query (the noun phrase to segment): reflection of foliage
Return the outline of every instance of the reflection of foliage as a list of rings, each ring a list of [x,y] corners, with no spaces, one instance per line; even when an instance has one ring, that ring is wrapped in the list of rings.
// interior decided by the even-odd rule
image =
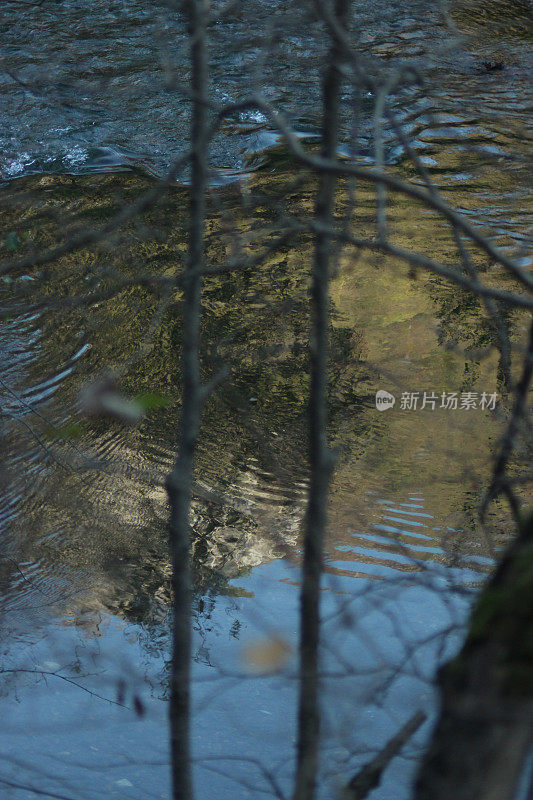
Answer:
[[[112,290],[120,281],[148,274],[156,278],[173,278],[182,270],[185,239],[186,199],[183,189],[173,187],[137,219],[96,246],[85,247],[32,274],[30,283],[15,278],[3,298],[11,314],[29,301],[39,300],[40,353],[28,365],[28,383],[60,373],[65,360],[84,344],[90,345],[70,376],[64,376],[53,409],[62,441],[77,419],[72,409],[81,383],[109,367],[118,368],[121,390],[132,398],[152,394],[168,399],[168,406],[150,409],[140,427],[126,431],[105,419],[84,420],[75,444],[104,449],[118,475],[146,467],[148,474],[132,486],[110,477],[107,503],[89,494],[76,510],[68,507],[77,493],[76,476],[50,476],[47,519],[37,519],[25,547],[33,559],[39,532],[69,520],[68,544],[47,555],[74,568],[97,565],[104,588],[101,600],[129,619],[146,620],[154,614],[154,597],[166,608],[169,602],[166,531],[161,508],[155,515],[152,500],[143,496],[155,482],[163,481],[161,462],[154,471],[147,453],[155,446],[165,456],[175,449],[180,388],[181,290],[174,289],[145,349],[140,344],[161,303],[162,290],[156,285],[128,286],[85,306],[68,305],[70,300],[86,293]],[[210,379],[225,362],[231,367],[231,377],[207,402],[203,420],[203,443],[198,458],[198,478],[210,489],[234,496],[252,460],[266,490],[271,475],[282,488],[291,525],[302,515],[293,490],[307,478],[308,334],[308,272],[313,247],[308,235],[297,233],[269,253],[261,265],[206,277],[203,300],[202,363],[204,381]],[[330,434],[338,455],[338,470],[348,467],[352,477],[362,456],[358,485],[386,476],[388,489],[406,488],[413,465],[393,445],[380,445],[391,438],[390,420],[372,413],[377,374],[366,364],[369,331],[340,306],[341,296],[332,300],[330,334]],[[55,246],[75,229],[102,224],[149,186],[147,179],[125,174],[79,178],[53,177],[24,179],[5,190],[2,202],[7,231],[26,228],[18,246],[21,253]],[[237,229],[249,257],[261,252],[284,227],[284,212],[305,219],[311,211],[312,179],[301,178],[296,192],[286,193],[282,206],[274,201],[293,177],[263,169],[251,178],[255,206],[248,209],[231,187],[221,193],[208,221],[207,264],[222,265],[235,246],[227,228]],[[194,509],[196,538],[194,556],[196,590],[231,593],[230,577],[247,568],[241,554],[256,540],[265,542],[272,558],[277,557],[287,531],[254,524],[251,514],[196,498]],[[495,344],[495,330],[477,301],[435,279],[428,283],[442,328],[441,341],[473,349]],[[411,294],[411,285],[396,279],[385,258],[376,260],[368,302],[394,332],[418,314],[420,298]],[[421,247],[426,246],[429,221],[417,215],[403,197],[391,207],[391,223],[401,238],[419,236]],[[366,186],[360,197],[361,225],[374,223],[374,197]],[[348,273],[341,288],[349,305],[358,305],[361,290]],[[468,364],[464,388],[476,380],[475,364]],[[133,494],[140,519],[126,521]],[[132,547],[142,549],[143,559],[131,562]],[[383,308],[377,308],[385,291],[391,292]],[[238,531],[238,547],[231,540],[232,530]],[[88,533],[86,521],[97,516]]]
[[[52,413],[58,415],[60,436],[49,440],[66,445],[65,432],[78,422],[72,410],[81,384],[111,367],[118,371],[120,390],[129,397],[157,396],[169,401],[165,406],[149,408],[140,428],[126,430],[106,418],[85,420],[75,441],[78,446],[105,450],[105,461],[119,474],[139,465],[151,468],[144,451],[159,442],[165,453],[174,451],[180,394],[181,291],[175,290],[144,351],[141,347],[142,336],[149,328],[161,301],[157,285],[127,286],[85,306],[68,305],[71,299],[113,289],[120,281],[149,273],[156,279],[175,276],[183,267],[185,192],[176,187],[140,216],[97,246],[85,247],[32,274],[31,295],[21,283],[19,303],[39,299],[40,355],[29,363],[29,382],[61,371],[61,365],[82,343],[91,345],[70,377],[63,378]],[[233,490],[253,458],[259,469],[283,482],[292,526],[300,511],[290,511],[292,488],[305,479],[309,320],[307,275],[312,243],[306,235],[294,234],[289,243],[272,251],[260,266],[205,278],[202,342],[203,379],[208,380],[225,363],[231,367],[231,379],[208,400],[204,417],[204,439],[210,451],[199,457],[199,478],[210,487]],[[47,519],[35,520],[33,540],[56,521],[67,519],[75,528],[52,556],[75,567],[92,562],[106,585],[99,598],[127,619],[145,621],[170,602],[166,532],[160,512],[150,498],[138,497],[141,530],[126,504],[150,487],[150,473],[132,488],[123,480],[111,481],[108,501],[90,492],[72,513],[68,506],[77,495],[76,476],[50,476]],[[3,198],[6,221],[23,218],[29,237],[20,247],[52,248],[75,228],[105,224],[114,213],[148,187],[147,180],[131,175],[102,175],[89,178],[36,178],[13,185]],[[273,559],[281,554],[284,531],[262,530],[248,514],[197,499],[194,508],[196,539],[194,547],[195,587],[200,592],[235,593],[228,580],[248,568],[238,560],[255,539],[264,539]],[[361,363],[363,334],[335,321],[331,329],[331,407],[334,427],[357,430],[358,418],[347,406]],[[252,230],[248,211],[228,190],[227,205],[237,231],[251,239],[245,248],[251,257],[269,243],[279,212],[271,201],[281,178],[262,171],[255,179],[265,201]],[[225,235],[225,222],[215,210],[208,222],[207,263],[223,264],[232,241]],[[303,191],[286,200],[292,211],[307,213],[308,195]],[[143,558],[131,561],[131,547],[142,548]],[[238,531],[238,543],[231,542],[231,530]],[[35,559],[35,543],[26,542]],[[75,488],[59,492],[60,483]],[[355,434],[345,440],[355,442],[360,436]],[[14,303],[6,294],[6,306]]]
[[[438,343],[450,349],[459,348],[464,352],[466,357],[463,380],[460,391],[467,391],[473,387],[479,373],[479,359],[488,354],[491,348],[500,351],[500,342],[497,329],[493,319],[489,317],[480,299],[474,295],[435,278],[430,281],[431,293],[439,322]],[[513,340],[520,316],[518,311],[501,304],[498,310],[502,322],[511,341]],[[498,389],[502,394],[507,392],[501,367],[501,359],[498,374]]]

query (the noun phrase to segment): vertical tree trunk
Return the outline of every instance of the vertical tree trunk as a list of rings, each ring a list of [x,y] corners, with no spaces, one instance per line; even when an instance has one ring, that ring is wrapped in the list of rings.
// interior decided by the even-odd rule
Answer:
[[[326,525],[326,506],[333,459],[327,443],[327,381],[330,255],[332,240],[328,233],[321,232],[316,236],[311,295],[311,310],[312,326],[310,348],[311,361],[310,420],[310,487],[305,529],[300,606],[300,644],[297,767],[294,800],[312,800],[315,794],[318,759],[319,725],[319,699],[318,656],[320,619],[319,598],[323,556],[323,542]],[[335,158],[338,140],[341,75],[339,71],[340,46],[333,40],[330,52],[330,60],[324,76],[323,93],[322,151],[324,158]],[[317,220],[324,229],[332,226],[336,183],[335,174],[323,172],[320,176],[315,212]],[[335,0],[334,13],[337,21],[345,27],[349,0]]]
[[[182,409],[178,441],[178,456],[167,482],[167,487],[170,504],[170,520],[169,527],[174,605],[170,715],[170,733],[173,800],[191,800],[193,793],[191,769],[190,730],[191,595],[190,534],[189,520],[194,461],[199,432],[201,408],[201,388],[199,355],[200,339],[202,272],[204,257],[205,201],[207,177],[207,153],[208,143],[207,126],[208,58],[206,40],[207,3],[203,0],[188,0],[184,5],[189,17],[189,32],[191,45],[193,106],[191,136],[193,146],[190,203],[189,255],[184,286],[184,305],[182,351],[182,378],[183,382]]]
[[[440,671],[441,711],[427,752],[421,765],[414,795],[416,800],[528,800],[533,797],[533,644],[533,513],[521,520],[519,535],[509,547],[493,576],[481,593],[471,618],[468,637],[460,653]]]

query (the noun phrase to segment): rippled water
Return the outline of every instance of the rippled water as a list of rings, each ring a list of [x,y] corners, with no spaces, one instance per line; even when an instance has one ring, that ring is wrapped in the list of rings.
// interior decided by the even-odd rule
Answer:
[[[0,384],[2,445],[0,519],[0,653],[3,730],[0,734],[0,775],[7,797],[26,799],[28,784],[77,799],[168,797],[166,706],[169,642],[169,586],[164,479],[174,459],[179,405],[179,307],[170,307],[144,351],[139,349],[139,332],[148,330],[156,302],[145,290],[129,290],[88,310],[67,307],[66,301],[86,281],[89,289],[106,285],[105,268],[124,276],[145,262],[162,275],[180,260],[185,234],[185,193],[178,185],[135,226],[129,226],[107,248],[83,249],[46,274],[47,305],[21,315],[13,290],[32,298],[33,273],[1,286]],[[495,510],[490,543],[477,528],[476,505],[508,404],[495,353],[469,361],[460,350],[485,348],[495,338],[480,307],[434,277],[413,280],[373,254],[345,254],[332,285],[331,436],[339,455],[332,488],[324,592],[325,744],[321,784],[327,797],[418,708],[436,710],[431,681],[437,665],[457,646],[471,597],[504,539]],[[232,381],[220,388],[206,407],[195,489],[194,740],[198,797],[256,797],[262,788],[272,793],[268,770],[289,793],[294,729],[299,540],[306,499],[307,275],[311,244],[295,240],[253,274],[233,274],[206,282],[203,339],[220,345],[202,354],[209,375],[224,361],[232,366]],[[180,16],[135,0],[86,3],[72,1],[28,6],[5,1],[0,16],[2,55],[0,166],[6,182],[1,202],[4,234],[30,231],[34,241],[48,248],[78,224],[99,224],[151,184],[143,173],[162,173],[185,144],[188,108],[183,98],[163,85],[167,60],[185,70]],[[531,213],[526,162],[529,42],[524,7],[501,36],[504,13],[485,20],[479,6],[453,6],[453,20],[467,36],[458,42],[427,3],[362,7],[361,49],[395,65],[404,59],[423,64],[434,84],[431,94],[406,90],[393,97],[393,107],[440,190],[505,248],[520,256]],[[233,119],[213,144],[213,179],[220,184],[239,176],[249,190],[267,198],[258,213],[267,235],[273,215],[267,200],[294,178],[278,139],[262,119]],[[300,8],[264,72],[268,93],[306,136],[316,133],[317,81],[321,39]],[[288,6],[257,1],[213,29],[213,84],[221,102],[238,96],[256,58],[257,42],[248,43],[249,23],[282,25]],[[134,429],[79,416],[78,390],[110,365],[120,371],[123,390],[132,396],[155,390],[169,400]],[[450,261],[451,235],[434,218],[402,199],[391,198],[390,225],[399,242]],[[498,391],[497,411],[401,411],[402,391]],[[246,231],[254,224],[239,186],[219,190],[210,210],[208,254],[216,261],[223,246],[220,206]],[[427,724],[388,770],[373,799],[406,798],[415,760],[427,735]],[[245,646],[281,638],[290,649],[278,675],[257,677]],[[374,230],[375,201],[370,187],[361,186],[358,206],[363,232]],[[363,103],[359,157],[372,159],[371,97]],[[413,174],[402,147],[388,130],[387,157],[406,178]],[[304,182],[296,199],[286,201],[291,213],[304,214],[311,208],[313,186]],[[395,393],[397,405],[388,413],[378,413],[373,398],[380,387]],[[509,315],[514,341],[522,338],[524,319]],[[502,70],[482,66],[503,59]]]
[[[89,8],[80,0],[25,5],[9,0],[3,3],[0,24],[1,63],[0,110],[4,123],[0,136],[0,172],[7,178],[44,171],[75,173],[139,166],[160,174],[178,157],[187,143],[189,104],[177,86],[188,72],[184,20],[164,3],[147,6],[144,0],[94,0]],[[392,91],[392,102],[406,130],[429,160],[444,140],[475,144],[488,156],[505,155],[509,146],[521,148],[524,118],[530,96],[530,59],[531,20],[524,2],[497,2],[493,14],[487,15],[483,3],[456,3],[446,25],[440,7],[413,0],[409,2],[363,3],[355,4],[355,35],[361,55],[378,55],[386,65],[408,64],[423,71],[432,86],[430,102],[426,93],[412,90]],[[316,133],[319,102],[319,71],[324,50],[322,30],[307,12],[305,4],[256,0],[229,12],[211,30],[213,100],[221,104],[240,100],[259,76],[260,86],[281,111],[285,111],[304,135]],[[251,156],[278,138],[261,113],[248,111],[228,119],[212,147],[212,165],[219,180],[228,180],[246,169]],[[370,119],[371,98],[363,99],[359,154],[363,159],[373,153]],[[262,44],[275,33],[277,40],[266,61],[261,60]],[[402,149],[389,137],[390,159],[398,159]],[[490,65],[501,63],[504,68],[490,72]],[[354,98],[347,96],[344,103],[349,106]]]

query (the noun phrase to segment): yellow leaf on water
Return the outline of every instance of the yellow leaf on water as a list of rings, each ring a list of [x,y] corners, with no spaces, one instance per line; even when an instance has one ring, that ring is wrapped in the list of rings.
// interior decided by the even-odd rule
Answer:
[[[274,636],[247,645],[244,650],[244,660],[246,665],[249,670],[255,673],[273,673],[283,668],[287,661],[291,650],[290,645],[280,637]]]

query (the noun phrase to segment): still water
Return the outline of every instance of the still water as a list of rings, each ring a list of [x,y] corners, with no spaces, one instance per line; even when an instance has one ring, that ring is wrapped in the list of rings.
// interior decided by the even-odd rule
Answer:
[[[144,287],[129,287],[85,308],[69,302],[83,291],[101,291],[149,267],[157,276],[172,276],[182,261],[186,238],[186,194],[179,184],[101,246],[82,248],[42,274],[29,271],[2,285],[0,576],[0,776],[2,796],[22,800],[35,796],[28,787],[77,800],[169,797],[166,711],[170,608],[164,480],[174,459],[179,401],[180,300],[173,296],[160,315],[158,299]],[[417,709],[425,710],[429,719],[387,771],[372,800],[404,799],[437,707],[432,681],[437,666],[457,648],[472,596],[506,537],[500,508],[494,508],[487,533],[477,526],[476,507],[508,408],[491,327],[480,305],[437,278],[420,275],[415,280],[389,258],[346,250],[332,284],[330,435],[338,454],[331,494],[323,600],[324,743],[320,782],[322,797],[331,797]],[[254,270],[208,278],[204,295],[203,361],[206,378],[227,362],[233,375],[206,404],[195,486],[194,713],[195,781],[199,798],[290,796],[295,731],[297,614],[301,525],[306,503],[307,291],[312,242],[297,234]],[[137,1],[85,3],[72,1],[25,8],[5,1],[0,15],[1,81],[2,258],[31,239],[38,247],[52,247],[77,226],[102,224],[166,170],[186,141],[188,105],[173,85],[170,65],[186,74],[182,21],[173,12]],[[360,47],[386,62],[423,64],[434,86],[430,93],[400,92],[390,100],[415,148],[446,198],[489,231],[497,244],[521,258],[531,212],[526,159],[530,43],[525,6],[501,3],[492,17],[477,5],[453,5],[454,34],[427,4],[390,3],[360,8]],[[268,243],[282,213],[302,218],[312,210],[313,180],[304,174],[293,192],[294,169],[274,131],[258,116],[231,119],[214,142],[207,247],[209,263],[221,263],[228,253],[227,219],[247,236],[251,253]],[[310,142],[315,134],[321,36],[296,3],[287,26],[287,6],[257,1],[246,6],[258,29],[283,28],[280,45],[261,75],[265,90]],[[239,97],[262,42],[249,40],[250,16],[235,14],[213,28],[213,89],[222,102]],[[122,391],[133,397],[153,392],[166,401],[133,428],[79,414],[79,390],[109,367],[118,371]],[[442,222],[404,198],[390,198],[390,228],[397,243],[454,264],[453,240]],[[442,393],[497,393],[496,408],[441,408]],[[358,188],[357,225],[370,236],[375,220],[374,191],[363,183]],[[371,97],[362,98],[358,158],[370,162],[372,154]],[[414,173],[392,131],[386,133],[387,160],[407,179]],[[395,394],[395,408],[379,413],[373,399],[378,388]],[[513,312],[506,320],[515,343],[522,339],[525,320]],[[421,392],[417,409],[402,407],[402,393]],[[439,399],[421,410],[423,391]]]

